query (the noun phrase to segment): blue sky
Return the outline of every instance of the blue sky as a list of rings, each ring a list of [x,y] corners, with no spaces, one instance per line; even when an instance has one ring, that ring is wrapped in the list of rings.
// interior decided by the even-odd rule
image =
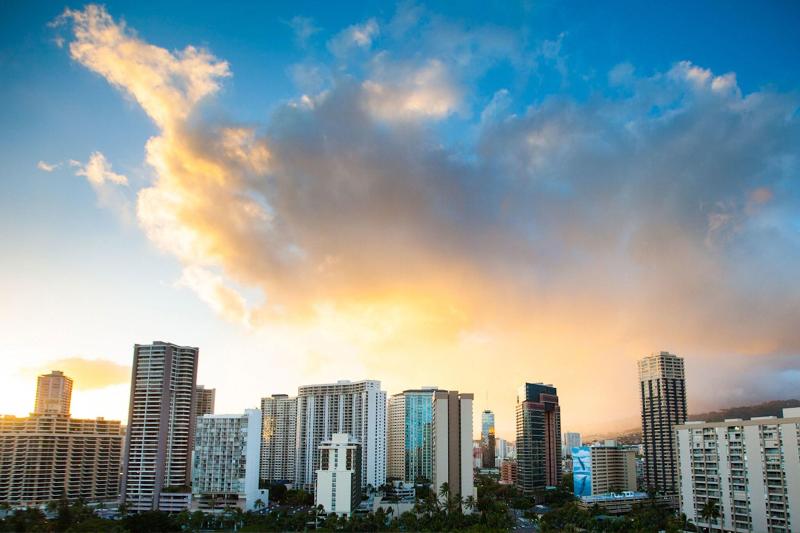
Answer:
[[[619,381],[621,393],[603,400],[611,407],[620,397],[633,407],[599,421],[622,424],[634,415],[634,360],[650,350],[672,349],[700,374],[719,368],[715,390],[690,389],[698,408],[768,399],[796,390],[799,341],[791,326],[800,312],[800,292],[787,288],[800,265],[797,89],[800,85],[800,7],[797,3],[693,2],[508,2],[487,11],[486,2],[323,5],[299,2],[280,4],[170,2],[167,6],[106,2],[107,27],[120,32],[111,45],[93,32],[86,4],[5,2],[0,9],[0,124],[6,133],[0,140],[0,290],[0,355],[13,369],[0,385],[9,387],[0,411],[26,412],[34,373],[67,357],[129,365],[132,343],[160,339],[202,346],[201,380],[219,388],[219,406],[234,411],[305,382],[364,377],[382,379],[391,393],[441,379],[439,386],[473,391],[498,413],[498,431],[510,433],[515,382],[487,384],[481,371],[490,354],[505,353],[513,375],[556,383],[564,398],[566,423],[589,429],[596,417],[577,414],[595,374]],[[80,413],[124,417],[127,383],[97,381],[75,404]],[[218,71],[191,78],[182,70],[187,45],[208,52],[193,64]],[[254,369],[244,389],[227,365]],[[148,74],[175,68],[162,85],[147,86]],[[586,369],[576,374],[563,371],[564,357]],[[758,383],[731,379],[746,368]],[[162,210],[142,198],[173,199]],[[783,388],[770,392],[768,384],[778,375]],[[166,120],[153,110],[169,101]],[[449,368],[459,360],[465,368],[453,375]],[[164,151],[147,155],[154,142]],[[69,47],[86,45],[82,56]]]

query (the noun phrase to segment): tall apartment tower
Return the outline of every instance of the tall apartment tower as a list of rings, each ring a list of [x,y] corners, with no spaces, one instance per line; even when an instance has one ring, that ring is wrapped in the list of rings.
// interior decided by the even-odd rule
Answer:
[[[215,395],[216,389],[212,388],[210,389],[206,388],[202,385],[198,385],[196,388],[196,402],[195,415],[198,417],[210,414],[214,414],[215,408]]]
[[[642,427],[645,461],[644,480],[647,488],[667,493],[674,493],[677,488],[676,454],[673,431],[674,426],[686,423],[687,412],[684,365],[683,359],[668,352],[662,351],[646,357],[638,361],[642,422]]]
[[[72,379],[66,376],[60,371],[53,371],[49,374],[41,375],[37,377],[37,384],[34,414],[51,414],[69,416],[73,383]]]
[[[689,422],[675,427],[677,451],[680,510],[691,521],[706,530],[731,532],[800,532],[800,408],[784,408],[782,417],[769,416],[757,417],[750,420],[728,419],[722,422]],[[719,516],[710,522],[703,516],[703,509],[710,502],[716,504]]]
[[[432,432],[433,398],[437,388],[424,386],[419,389],[412,389],[393,395],[388,401],[388,426],[387,441],[388,453],[387,476],[392,479],[413,482],[432,482]]]
[[[495,420],[494,413],[490,410],[484,410],[481,417],[482,421],[481,441],[482,457],[482,468],[495,468]]]
[[[259,490],[259,480],[262,415],[258,409],[247,409],[244,414],[230,415],[205,415],[197,417],[197,424],[193,457],[192,490],[194,503],[202,511],[223,510],[229,506],[235,506],[245,511],[252,511],[259,507],[258,501],[265,505],[268,503],[268,490]]]
[[[516,439],[518,471],[517,486],[524,495],[534,495],[548,486],[557,486],[561,480],[561,434],[560,411],[556,387],[539,383],[526,383],[518,389],[516,412]]]
[[[277,483],[293,483],[295,478],[295,469],[297,417],[297,399],[284,394],[277,394],[261,399],[262,426],[260,479],[266,484]]]
[[[122,499],[131,511],[159,510],[162,490],[168,488],[186,487],[187,493],[191,477],[191,458],[196,420],[195,413],[196,405],[195,396],[199,348],[179,346],[167,342],[156,341],[149,345],[135,345],[127,433],[125,444],[122,490]]]
[[[314,490],[314,476],[320,465],[319,446],[325,440],[330,440],[334,433],[346,433],[359,443],[361,452],[360,481],[363,489],[367,485],[378,487],[386,483],[386,393],[380,389],[380,381],[366,380],[357,382],[341,381],[331,384],[309,385],[299,387],[297,399],[297,453],[295,467],[295,485],[309,491]]]
[[[451,496],[457,496],[465,499],[475,495],[472,456],[473,443],[472,438],[473,404],[473,394],[454,391],[436,391],[434,395],[433,408],[433,486],[438,494],[445,481],[449,487]]]

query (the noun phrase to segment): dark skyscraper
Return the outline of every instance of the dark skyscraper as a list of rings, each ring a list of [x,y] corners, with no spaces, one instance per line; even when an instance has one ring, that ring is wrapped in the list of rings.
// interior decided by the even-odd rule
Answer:
[[[482,415],[481,444],[482,462],[483,468],[495,468],[495,420],[494,413],[490,410],[483,410]]]
[[[532,495],[548,486],[557,486],[561,480],[561,440],[560,411],[556,387],[539,383],[526,383],[518,390],[516,412],[517,460],[517,487],[523,494]]]
[[[646,357],[638,362],[642,416],[642,426],[645,457],[645,487],[662,492],[675,492],[677,484],[675,457],[675,447],[673,431],[674,426],[685,423],[687,415],[684,364],[683,358],[663,351]]]

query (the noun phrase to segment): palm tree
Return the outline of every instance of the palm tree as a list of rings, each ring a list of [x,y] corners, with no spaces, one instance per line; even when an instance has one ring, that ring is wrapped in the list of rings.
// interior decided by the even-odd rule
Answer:
[[[475,497],[472,494],[465,499],[464,504],[465,509],[469,512],[472,512],[475,508],[477,504]]]
[[[716,500],[708,500],[704,505],[701,511],[701,518],[706,522],[713,525],[720,516],[719,509]],[[709,529],[713,529],[713,527]]]

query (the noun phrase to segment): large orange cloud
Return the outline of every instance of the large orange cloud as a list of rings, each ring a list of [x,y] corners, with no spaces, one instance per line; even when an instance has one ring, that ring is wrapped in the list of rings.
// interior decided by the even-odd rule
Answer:
[[[631,94],[582,102],[553,98],[516,115],[501,107],[505,92],[483,111],[474,145],[450,147],[429,124],[467,106],[467,90],[456,81],[470,79],[436,46],[425,60],[387,62],[377,49],[366,78],[344,77],[319,95],[304,95],[278,109],[260,137],[253,128],[207,121],[197,106],[218,91],[222,79],[230,75],[227,63],[193,46],[174,53],[145,42],[97,6],[64,13],[75,30],[69,47],[72,57],[136,100],[161,131],[147,142],[147,161],[154,171],[153,183],[138,192],[137,219],[149,238],[185,266],[181,281],[226,318],[256,327],[285,322],[302,331],[333,331],[345,349],[393,391],[435,381],[439,386],[471,390],[508,409],[498,419],[499,430],[508,434],[515,386],[523,380],[552,381],[559,387],[568,423],[590,425],[636,409],[634,359],[659,348],[720,358],[727,354],[758,356],[800,352],[800,289],[792,281],[800,264],[800,243],[791,225],[781,224],[798,215],[796,151],[800,141],[796,96],[763,91],[743,96],[732,73],[720,76],[685,61],[649,78],[626,77]],[[507,42],[492,34],[489,59]]]

